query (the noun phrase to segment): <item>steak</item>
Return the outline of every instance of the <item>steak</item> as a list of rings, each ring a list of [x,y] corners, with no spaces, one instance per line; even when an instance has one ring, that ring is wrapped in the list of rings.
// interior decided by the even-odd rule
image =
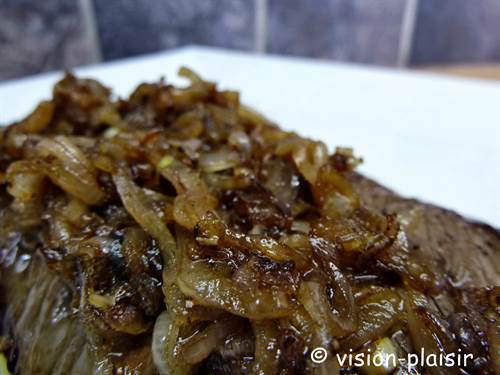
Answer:
[[[390,190],[371,180],[356,173],[352,173],[350,179],[356,188],[365,204],[382,213],[394,212],[404,218],[405,224],[405,231],[415,250],[422,253],[424,257],[431,259],[438,265],[440,274],[448,278],[451,285],[478,288],[496,285],[500,285],[500,231],[488,225],[470,221],[453,212],[435,206],[399,196]]]
[[[350,149],[338,148],[331,155],[324,144],[282,130],[266,118],[240,103],[238,93],[221,90],[185,67],[180,72],[191,84],[178,88],[163,82],[141,84],[128,99],[117,99],[100,83],[67,75],[54,87],[53,99],[41,103],[30,116],[0,131],[0,374],[5,359],[12,374],[442,374],[500,374],[500,231],[487,225],[469,221],[456,213],[400,196],[354,171],[359,162]],[[346,361],[347,356],[378,356],[388,359],[383,363]],[[412,362],[420,354],[426,361]],[[444,358],[452,364],[433,362]]]

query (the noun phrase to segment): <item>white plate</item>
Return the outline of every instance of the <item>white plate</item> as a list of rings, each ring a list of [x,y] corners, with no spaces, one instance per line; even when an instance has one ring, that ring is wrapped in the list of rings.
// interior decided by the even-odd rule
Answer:
[[[500,227],[500,84],[481,81],[449,78],[433,75],[301,59],[257,55],[206,48],[192,47],[168,52],[77,69],[78,74],[99,79],[120,95],[127,95],[140,81],[154,81],[164,74],[170,82],[183,83],[175,76],[180,65],[187,65],[208,79],[218,81],[221,87],[236,89],[242,91],[242,100],[258,109],[286,129],[294,130],[302,135],[323,140],[332,150],[336,145],[351,146],[366,160],[360,171],[400,193],[455,210],[471,218]],[[50,97],[51,86],[62,75],[53,73],[0,84],[0,125],[19,119],[28,113],[40,99]]]

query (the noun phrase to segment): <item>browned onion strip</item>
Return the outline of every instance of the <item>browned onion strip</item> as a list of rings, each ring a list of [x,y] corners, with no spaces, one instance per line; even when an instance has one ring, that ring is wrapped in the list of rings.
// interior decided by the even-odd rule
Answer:
[[[204,306],[217,307],[236,315],[253,319],[271,319],[285,316],[290,313],[291,305],[283,291],[274,288],[264,289],[254,289],[246,291],[242,290],[235,282],[228,278],[220,276],[208,265],[202,261],[190,261],[186,258],[183,262],[177,278],[177,283],[182,293],[192,298],[197,303]]]
[[[241,130],[237,130],[230,133],[228,140],[228,143],[232,146],[236,147],[237,149],[246,154],[247,153],[251,150],[251,141],[250,137],[243,131]]]
[[[174,258],[176,245],[175,240],[166,225],[158,215],[152,208],[152,203],[145,194],[143,190],[136,185],[123,171],[113,176],[113,180],[124,205],[129,213],[139,224],[143,229],[159,242],[165,262],[168,263]]]
[[[88,208],[83,202],[76,198],[71,198],[66,206],[64,206],[61,210],[62,215],[72,224],[79,227],[86,221],[84,220],[89,218],[84,216],[88,213]]]
[[[327,285],[314,281],[306,281],[301,283],[298,293],[298,298],[312,318],[319,327],[323,341],[328,341],[328,337],[338,338],[343,337],[355,330],[356,326],[356,316],[354,313],[354,301],[348,297],[353,295],[349,290],[341,290],[346,286],[342,284],[336,289],[341,293],[340,300],[334,300],[332,308],[327,296]]]
[[[37,151],[40,156],[44,158],[51,156],[57,159],[57,162],[48,160],[46,164],[45,172],[54,183],[70,194],[80,199],[90,205],[98,204],[103,200],[105,196],[96,179],[96,172],[92,164],[85,155],[74,143],[64,136],[57,136],[54,138],[45,138],[40,141],[37,146]]]
[[[203,101],[208,99],[216,86],[212,83],[204,82],[197,82],[187,88],[181,89],[173,89],[171,92],[171,97],[174,105],[182,107],[191,105],[199,101]]]
[[[352,332],[357,329],[358,321],[357,315],[358,314],[351,286],[345,276],[333,262],[328,262],[329,269],[330,283],[333,293],[333,301],[329,301],[330,306],[333,308],[333,314],[332,316],[335,323],[341,331],[348,332]]]
[[[153,361],[157,369],[161,375],[169,375],[170,373],[169,366],[165,357],[166,357],[165,347],[170,333],[171,321],[169,314],[165,311],[157,317],[154,327],[152,339],[152,355]]]
[[[221,149],[221,150],[214,152],[205,153],[200,156],[199,160],[199,164],[202,170],[207,173],[212,173],[221,171],[229,169],[234,167],[240,164],[240,158],[237,152],[225,149]]]
[[[204,111],[197,108],[179,116],[176,120],[172,122],[168,128],[169,134],[172,134],[172,137],[177,141],[187,141],[185,142],[196,140],[203,133],[204,129],[203,119]],[[177,142],[172,142],[170,143],[174,144]]]
[[[250,253],[258,254],[279,262],[293,260],[296,266],[302,269],[307,267],[310,263],[310,259],[307,254],[269,237],[248,235],[237,233],[230,229],[213,213],[208,213],[198,224],[198,234],[197,241],[204,244],[210,244],[222,247],[226,246],[244,251]]]
[[[193,83],[196,83],[203,82],[203,80],[198,74],[188,67],[183,66],[179,69],[178,74],[179,76],[184,77],[190,80],[192,84]]]
[[[182,342],[180,349],[180,356],[182,356],[183,360],[190,364],[195,364],[200,362],[208,356],[213,351],[222,344],[227,336],[237,333],[242,324],[240,319],[232,318],[217,320],[201,331],[196,333],[188,339]]]
[[[60,165],[56,163],[44,164],[44,171],[54,184],[58,186],[69,194],[81,200],[89,205],[95,205],[100,203],[104,197],[104,194],[94,182],[82,180],[81,176],[69,172]]]
[[[406,301],[406,308],[408,323],[408,328],[413,345],[417,352],[423,351],[427,355],[433,355],[437,356],[456,352],[456,345],[448,335],[447,331],[437,317],[427,310],[428,302],[425,296],[415,292],[408,293]],[[457,367],[431,366],[425,368],[425,371],[433,375],[457,375],[462,372]]]
[[[316,182],[319,169],[324,164],[325,164],[328,158],[328,152],[326,146],[320,142],[311,142],[299,147],[295,148],[292,153],[292,157],[297,167],[307,181],[313,184]]]
[[[21,160],[10,164],[6,174],[6,180],[9,184],[7,190],[15,199],[25,203],[43,195],[43,181],[45,177],[40,169],[35,165],[37,164],[25,160]]]
[[[277,328],[275,321],[265,320],[260,321],[254,321],[252,325],[255,338],[255,362],[254,369],[255,373],[260,374],[272,375],[279,373],[279,365],[278,344],[277,339],[279,335],[279,331]]]
[[[342,341],[341,345],[346,350],[352,349],[356,350],[364,344],[381,337],[384,337],[389,329],[395,325],[402,316],[404,308],[402,300],[396,292],[391,290],[385,290],[369,296],[357,302],[360,305],[359,310],[359,326],[357,331]]]
[[[154,326],[152,338],[152,356],[154,364],[161,375],[185,375],[189,374],[191,370],[191,366],[178,358],[179,351],[178,348],[178,340],[181,326],[180,322],[174,319],[169,311],[163,311],[157,318]]]
[[[218,202],[216,198],[210,194],[202,194],[188,191],[188,192],[179,195],[175,198],[174,202],[173,215],[176,222],[186,228],[192,230],[207,212],[216,208],[218,204]]]
[[[240,118],[244,121],[248,122],[252,124],[271,124],[272,122],[263,115],[254,109],[246,105],[242,104],[240,104],[240,105],[237,109],[237,113]]]
[[[47,101],[42,101],[32,113],[25,119],[21,122],[15,126],[16,131],[25,133],[30,134],[39,133],[48,127],[53,116],[54,110],[54,103]]]
[[[206,185],[197,172],[190,168],[180,161],[175,158],[174,156],[167,154],[158,162],[157,167],[158,172],[170,182],[175,188],[177,193],[181,194],[187,191],[194,193],[205,194],[207,191]]]
[[[317,142],[303,139],[295,135],[292,135],[280,141],[276,149],[277,155],[284,156],[290,155],[297,168],[302,175],[310,184],[314,185],[318,176],[318,170],[328,161],[328,151],[326,145],[321,142]]]
[[[331,166],[327,164],[318,170],[317,178],[314,184],[312,184],[312,191],[315,202],[321,209],[323,215],[331,217],[337,217],[345,215],[349,215],[352,211],[360,206],[360,202],[359,197],[348,180]]]
[[[37,148],[40,155],[44,157],[51,155],[59,159],[69,169],[74,169],[84,168],[86,174],[93,176],[96,174],[92,164],[81,150],[66,136],[57,136],[53,138],[45,138],[38,143]]]

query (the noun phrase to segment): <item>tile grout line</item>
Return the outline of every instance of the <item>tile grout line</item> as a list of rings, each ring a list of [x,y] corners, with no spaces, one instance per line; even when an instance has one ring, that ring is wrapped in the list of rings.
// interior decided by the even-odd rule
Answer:
[[[413,43],[416,22],[419,4],[419,0],[407,0],[404,11],[401,28],[400,35],[398,51],[397,66],[402,67],[406,67],[409,63],[411,51]]]
[[[268,6],[268,0],[254,0],[255,12],[254,38],[254,47],[255,51],[262,53],[266,53],[267,41],[267,28]]]
[[[94,55],[93,58],[94,62],[98,62],[102,61],[102,53],[98,30],[96,20],[95,10],[91,0],[78,0],[82,16],[85,32],[93,50]]]

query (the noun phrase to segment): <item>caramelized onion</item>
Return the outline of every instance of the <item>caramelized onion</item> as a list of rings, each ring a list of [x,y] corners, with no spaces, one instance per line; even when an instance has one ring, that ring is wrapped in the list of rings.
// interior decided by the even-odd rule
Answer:
[[[25,203],[30,201],[36,197],[40,197],[43,192],[43,181],[45,177],[41,171],[37,168],[36,164],[24,160],[20,160],[11,164],[7,170],[6,176],[6,180],[9,184],[8,191],[15,199]]]
[[[356,327],[356,318],[353,313],[354,309],[354,304],[353,300],[346,300],[334,301],[332,308],[327,298],[327,287],[317,282],[311,281],[305,281],[300,286],[298,294],[299,301],[302,303],[307,311],[321,330],[321,336],[326,337],[333,337],[338,338],[343,337],[352,332]],[[349,290],[344,290],[344,294],[348,296],[352,296]]]
[[[166,349],[167,342],[171,334],[172,328],[173,330],[171,319],[168,312],[164,310],[157,318],[154,326],[152,338],[152,357],[155,365],[157,369],[161,375],[170,375],[171,373],[169,364],[166,358],[167,354]]]
[[[173,215],[176,222],[188,229],[192,230],[208,211],[215,209],[218,203],[217,199],[212,195],[186,192],[177,196],[174,201]]]
[[[173,257],[175,253],[175,241],[172,235],[166,225],[159,216],[152,208],[152,203],[143,190],[136,185],[129,179],[125,173],[122,172],[113,176],[113,181],[125,207],[130,214],[141,226],[149,234],[158,241],[163,250],[164,262],[168,263]]]
[[[342,343],[342,347],[347,350],[351,349],[356,350],[363,345],[387,334],[388,330],[396,324],[403,317],[403,302],[396,292],[390,290],[386,290],[369,296],[357,301],[359,308],[359,326],[356,332],[347,337]]]
[[[241,321],[234,318],[217,320],[201,331],[196,333],[188,339],[183,342],[180,349],[183,360],[190,364],[195,364],[200,362],[208,356],[213,351],[223,343],[227,336],[231,334],[235,334],[241,326]]]
[[[54,112],[54,104],[49,101],[42,101],[30,115],[15,127],[16,131],[25,133],[30,134],[35,133],[39,133],[48,127],[53,116]]]
[[[255,338],[255,359],[256,363],[254,367],[255,374],[269,374],[271,375],[279,373],[279,356],[277,352],[279,349],[277,339],[279,336],[279,330],[277,329],[276,322],[271,320],[265,320],[261,321],[260,320],[254,322],[252,326]]]
[[[201,305],[220,308],[236,315],[256,319],[269,319],[281,317],[288,315],[291,307],[286,295],[278,289],[272,288],[265,289],[241,290],[235,282],[228,278],[217,274],[205,263],[201,261],[185,261],[179,273],[177,282],[181,291],[188,296]]]
[[[97,182],[95,169],[84,153],[65,136],[58,136],[52,139],[46,138],[38,143],[37,148],[39,155],[44,158],[51,156],[58,161],[47,161],[45,171],[52,181],[70,194],[91,205],[100,203],[104,198],[104,194]]]
[[[366,181],[352,171],[359,161],[350,149],[339,148],[330,156],[325,144],[280,129],[259,113],[241,104],[238,92],[222,90],[185,67],[179,73],[190,82],[180,89],[163,80],[142,84],[126,99],[117,99],[100,83],[68,75],[55,86],[52,99],[41,103],[28,118],[0,131],[0,183],[6,185],[0,192],[0,287],[8,314],[1,335],[13,333],[17,373],[153,373],[183,375],[196,373],[335,374],[357,372],[357,368],[341,368],[335,354],[361,353],[374,348],[380,354],[395,354],[395,344],[407,354],[422,349],[428,354],[450,353],[459,348],[474,355],[474,363],[457,369],[425,368],[426,373],[491,373],[499,366],[497,317],[498,290],[482,285],[495,277],[481,278],[481,288],[467,289],[473,278],[458,286],[456,275],[442,259],[441,243],[450,239],[429,237],[441,220],[428,221],[439,208],[422,208],[416,221],[411,202],[398,199],[378,202],[391,194],[375,184],[360,188]],[[493,250],[498,232],[477,226],[482,241],[472,242],[471,250]],[[315,347],[323,347],[329,355],[323,364],[314,363],[310,356]],[[407,370],[366,366],[358,371],[384,373]],[[380,212],[366,206],[359,194],[389,212]],[[48,340],[66,351],[42,352]],[[468,224],[451,228],[449,233],[469,228]],[[484,269],[494,275],[494,265]]]
[[[201,194],[205,193],[207,190],[205,183],[200,178],[199,174],[175,158],[174,156],[168,154],[163,156],[157,165],[157,169],[163,177],[164,176],[173,185],[179,195],[187,191],[193,192],[197,192]]]
[[[359,207],[360,203],[359,198],[351,185],[345,177],[344,177],[328,164],[318,170],[317,178],[312,186],[312,190],[315,201],[321,208],[322,212],[325,216],[334,217],[342,216],[350,214],[355,209]]]
[[[446,329],[444,323],[435,315],[430,312],[427,308],[429,304],[425,296],[415,293],[410,293],[407,298],[406,304],[409,333],[414,347],[418,352],[423,351],[427,356],[432,355],[438,356],[444,354],[456,352],[456,347],[450,334]],[[452,375],[459,374],[460,370],[456,367],[430,366],[424,369],[434,375]]]
[[[199,160],[199,164],[201,168],[204,172],[210,173],[217,172],[225,170],[232,168],[236,166],[240,163],[240,158],[238,153],[232,151],[226,150],[220,150],[216,152],[205,153],[200,156]]]

